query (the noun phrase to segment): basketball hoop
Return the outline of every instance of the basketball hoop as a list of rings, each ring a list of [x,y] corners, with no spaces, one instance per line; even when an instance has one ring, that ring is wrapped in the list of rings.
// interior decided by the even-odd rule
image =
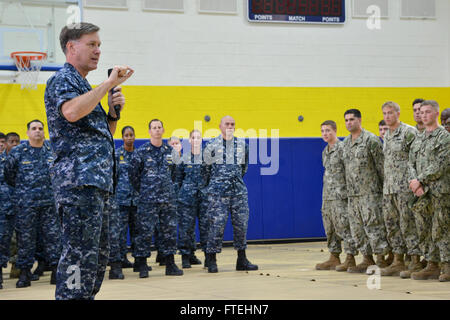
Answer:
[[[18,70],[18,81],[21,85],[21,89],[37,89],[37,84],[38,76],[44,61],[46,60],[47,54],[42,52],[26,51],[20,51],[11,53],[11,58],[13,59]]]

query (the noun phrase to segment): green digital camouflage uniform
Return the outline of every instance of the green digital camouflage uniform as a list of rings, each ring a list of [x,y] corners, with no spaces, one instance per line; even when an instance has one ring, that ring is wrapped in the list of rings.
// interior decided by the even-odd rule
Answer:
[[[425,128],[419,129],[418,125],[416,124],[415,128],[421,133],[424,132]]]
[[[419,132],[413,127],[400,122],[400,126],[392,132],[389,129],[384,138],[384,173],[383,196],[383,213],[387,234],[388,241],[393,250],[393,253],[400,254],[421,255],[416,225],[414,215],[409,206],[415,195],[409,190],[408,171],[408,165],[409,153],[411,145]]]
[[[323,177],[322,212],[323,222],[327,238],[327,242],[328,248],[331,253],[342,253],[341,241],[343,241],[344,250],[347,254],[356,255],[357,251],[351,235],[350,227],[348,217],[348,205],[345,175],[345,171],[343,159],[343,143],[338,139],[330,151],[328,144],[324,149],[322,153],[322,162],[325,169]]]
[[[351,134],[344,139],[344,150],[343,154],[345,167],[346,182],[348,195],[348,204],[350,229],[357,249],[365,256],[374,254],[385,254],[391,250],[386,239],[386,231],[382,215],[383,158],[384,159],[381,140],[375,135],[363,128],[360,136],[353,142]]]
[[[415,211],[416,223],[419,236],[420,246],[427,261],[438,262],[450,262],[450,232],[449,228],[450,224],[450,134],[441,126],[437,126],[439,127],[430,133],[425,132],[419,133],[411,148],[408,165],[409,169],[409,180],[417,179],[424,187],[427,192],[424,197],[428,197],[430,201],[428,206],[420,212]]]

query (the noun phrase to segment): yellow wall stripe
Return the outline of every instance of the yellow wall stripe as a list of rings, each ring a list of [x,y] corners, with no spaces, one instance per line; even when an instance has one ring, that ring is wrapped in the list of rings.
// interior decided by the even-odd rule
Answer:
[[[411,103],[416,98],[434,99],[438,101],[442,110],[450,106],[450,87],[414,88],[319,87],[310,88],[288,87],[207,87],[185,86],[124,86],[123,90],[127,103],[114,138],[121,138],[120,129],[126,125],[131,125],[135,128],[137,138],[148,138],[148,121],[155,117],[163,120],[167,139],[177,128],[189,132],[194,126],[194,121],[198,121],[197,125],[204,131],[217,128],[221,117],[225,115],[232,115],[236,121],[236,127],[250,133],[253,129],[258,135],[266,130],[269,137],[272,129],[279,129],[279,137],[320,137],[320,123],[329,119],[337,121],[339,137],[347,135],[343,119],[343,112],[349,108],[359,108],[363,116],[363,127],[378,134],[378,122],[382,119],[381,106],[385,101],[391,100],[399,103],[402,109],[401,120],[406,123],[414,124]],[[1,84],[0,89],[0,131],[6,133],[12,131],[18,132],[22,139],[26,139],[26,123],[36,117],[46,123],[44,100],[45,85],[38,85],[38,89],[33,91],[21,90],[19,84]],[[211,122],[204,121],[205,115],[210,115]],[[297,121],[300,115],[304,117],[304,122]],[[106,98],[101,102],[107,110]],[[178,130],[177,135],[182,135],[182,130]],[[209,134],[215,135],[216,131]]]

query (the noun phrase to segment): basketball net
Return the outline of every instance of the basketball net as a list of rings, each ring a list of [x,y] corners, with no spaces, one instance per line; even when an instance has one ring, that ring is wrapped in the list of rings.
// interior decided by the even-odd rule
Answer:
[[[48,54],[41,52],[21,51],[23,52],[14,52],[10,54],[13,59],[17,68],[18,72],[17,82],[21,84],[21,89],[33,90],[37,89],[37,82],[40,70]]]

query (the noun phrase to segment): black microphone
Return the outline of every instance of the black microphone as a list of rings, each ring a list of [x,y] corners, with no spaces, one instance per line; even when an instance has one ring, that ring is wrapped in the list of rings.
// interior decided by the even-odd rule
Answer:
[[[120,110],[121,106],[119,105],[115,105],[114,108],[116,115],[117,118],[120,118]],[[113,69],[111,68],[109,69],[108,70],[108,77],[109,77]],[[110,91],[111,94],[115,93],[114,92],[115,87],[113,87]]]

